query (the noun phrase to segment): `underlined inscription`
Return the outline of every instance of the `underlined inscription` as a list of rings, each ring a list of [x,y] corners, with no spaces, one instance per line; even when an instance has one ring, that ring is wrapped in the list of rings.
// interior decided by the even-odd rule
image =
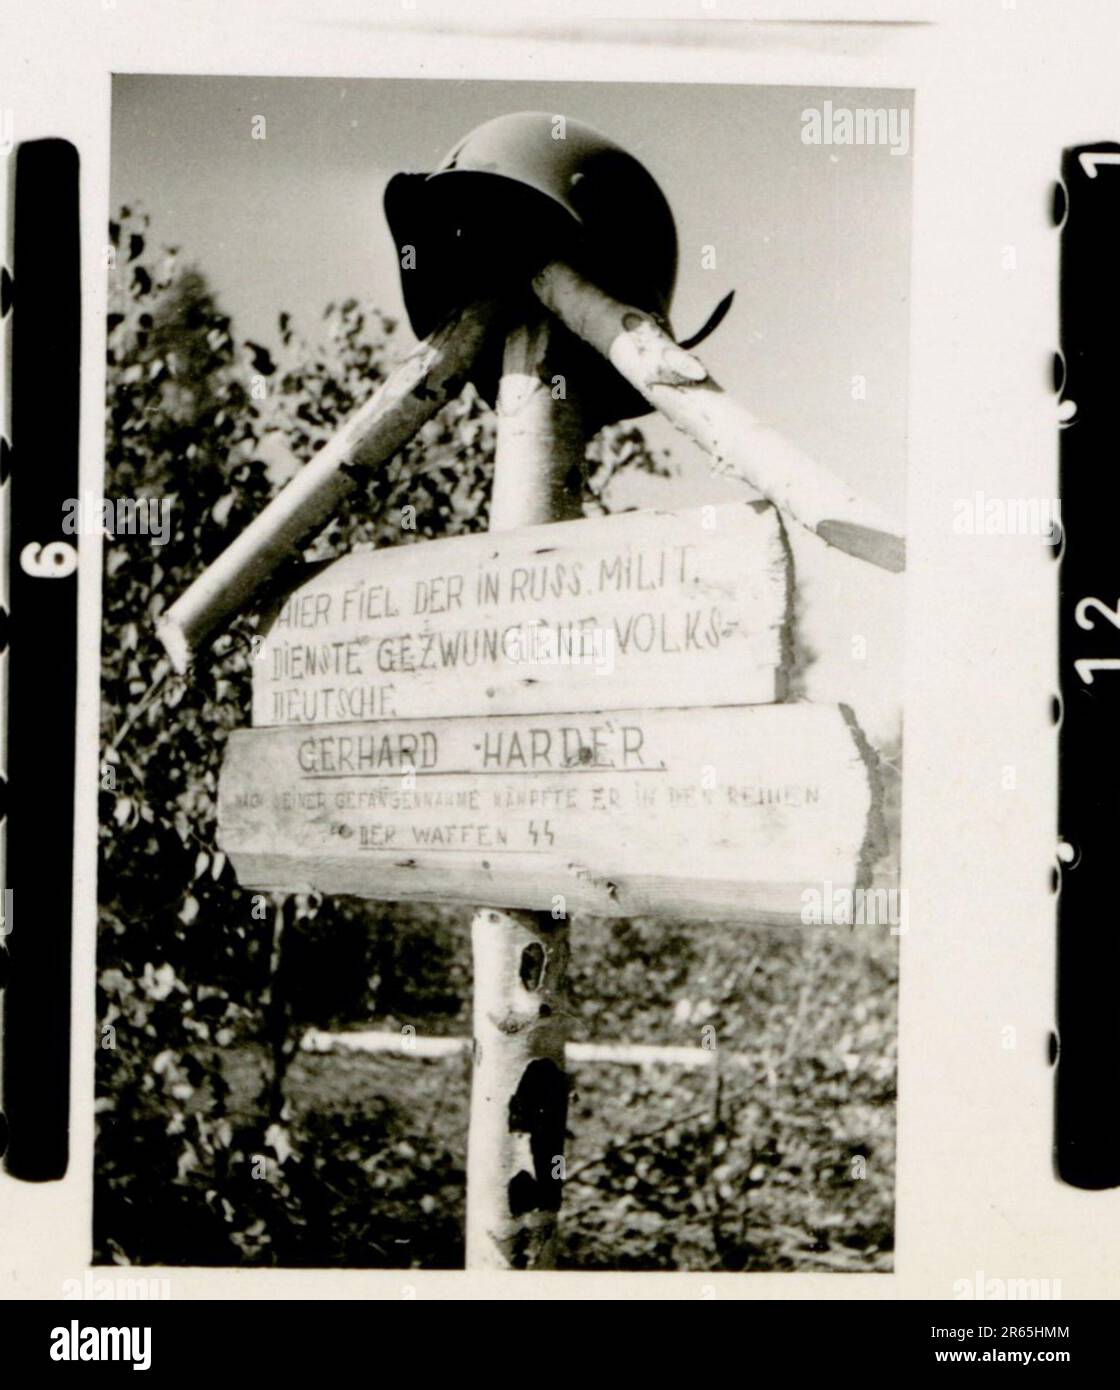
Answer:
[[[220,842],[234,860],[242,883],[277,888],[305,886],[378,898],[476,902],[543,908],[558,896],[591,911],[730,911],[737,893],[790,912],[805,886],[823,880],[856,884],[872,805],[871,779],[847,715],[830,706],[776,705],[410,721],[303,729],[250,730],[233,733],[219,787]]]

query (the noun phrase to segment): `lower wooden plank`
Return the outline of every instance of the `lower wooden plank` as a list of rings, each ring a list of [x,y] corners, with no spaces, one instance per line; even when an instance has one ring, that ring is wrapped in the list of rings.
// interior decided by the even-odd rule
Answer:
[[[877,846],[878,796],[872,756],[850,713],[844,707],[793,704],[408,721],[237,731],[230,738],[219,788],[219,839],[245,888],[355,895],[374,899],[461,903],[614,916],[647,915],[748,922],[801,922],[805,894],[865,887]]]

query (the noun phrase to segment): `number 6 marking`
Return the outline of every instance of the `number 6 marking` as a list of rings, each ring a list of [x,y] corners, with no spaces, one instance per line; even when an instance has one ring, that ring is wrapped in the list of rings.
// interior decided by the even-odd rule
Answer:
[[[56,541],[43,546],[38,542],[25,545],[20,554],[20,566],[24,572],[34,577],[49,578],[61,578],[69,576],[77,569],[78,555],[74,547],[65,542]]]

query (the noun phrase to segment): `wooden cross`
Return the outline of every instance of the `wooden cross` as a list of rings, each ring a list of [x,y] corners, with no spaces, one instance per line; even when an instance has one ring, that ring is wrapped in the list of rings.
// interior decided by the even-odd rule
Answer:
[[[567,1109],[568,915],[573,908],[611,916],[660,911],[746,921],[797,920],[800,886],[833,875],[838,886],[864,881],[871,861],[877,797],[873,761],[850,713],[834,707],[781,705],[789,597],[788,548],[774,508],[760,504],[734,512],[733,572],[719,574],[729,605],[706,651],[692,612],[679,612],[698,711],[657,709],[667,702],[604,682],[626,714],[595,702],[583,674],[565,673],[566,685],[523,677],[476,691],[466,670],[458,693],[483,705],[457,721],[446,719],[447,682],[437,689],[401,659],[401,679],[413,696],[409,714],[444,720],[440,756],[425,760],[435,734],[388,706],[361,710],[359,723],[313,702],[309,722],[254,676],[254,725],[271,724],[232,735],[220,790],[219,831],[243,886],[445,901],[488,901],[472,922],[474,1049],[467,1183],[468,1268],[549,1268],[554,1263]],[[578,385],[565,371],[557,322],[596,348],[652,405],[707,452],[718,470],[749,483],[791,520],[834,547],[892,571],[904,567],[904,541],[890,523],[719,389],[696,356],[680,348],[650,315],[612,299],[566,264],[552,261],[532,282],[539,307],[504,340],[490,533],[563,523],[536,552],[596,544],[597,528],[634,525],[630,517],[581,522],[580,476],[586,442]],[[410,354],[364,406],[165,613],[158,631],[174,666],[184,672],[202,643],[255,598],[265,580],[329,518],[363,471],[383,463],[456,394],[499,316],[499,305],[470,304]],[[403,849],[395,836],[419,824],[383,811],[372,828],[330,811],[374,780],[412,769],[451,787],[480,780],[479,758],[541,784],[593,771],[596,785],[550,814],[520,820],[516,846],[474,844]],[[290,599],[289,620],[323,601],[341,642],[366,640],[338,622],[351,574],[397,555],[402,572],[442,546],[479,568],[477,537],[338,560],[336,585]],[[752,777],[715,799],[694,785],[706,763],[745,747]],[[664,818],[668,804],[681,810],[685,828],[674,852],[660,852],[646,830]],[[763,817],[772,829],[754,845],[736,842],[733,827]],[[533,719],[494,721],[518,708],[513,687],[534,689]],[[734,661],[714,650],[723,631],[735,633]],[[646,675],[683,669],[653,654]],[[605,853],[619,871],[607,876],[595,866]],[[682,522],[662,517],[639,524],[671,529]],[[821,801],[821,768],[835,779]],[[740,573],[754,575],[745,595],[737,591]],[[590,814],[597,793],[610,817]],[[662,616],[661,653],[670,648]],[[787,774],[776,774],[775,747]],[[798,817],[794,834],[781,817]]]

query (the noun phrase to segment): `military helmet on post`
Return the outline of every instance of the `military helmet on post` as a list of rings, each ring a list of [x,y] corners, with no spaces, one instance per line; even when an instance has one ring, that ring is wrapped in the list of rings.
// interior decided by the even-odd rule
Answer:
[[[604,291],[667,322],[677,269],[677,237],[671,210],[655,180],[637,159],[583,122],[545,113],[520,112],[492,119],[467,134],[430,174],[396,174],[385,189],[385,213],[400,256],[403,295],[411,326],[419,337],[428,336],[452,311],[481,296],[524,296],[529,279],[548,259],[561,258],[571,262]],[[592,427],[646,413],[649,405],[593,350],[571,340],[571,366]],[[481,393],[493,403],[501,365],[499,344],[486,351],[472,376]]]

